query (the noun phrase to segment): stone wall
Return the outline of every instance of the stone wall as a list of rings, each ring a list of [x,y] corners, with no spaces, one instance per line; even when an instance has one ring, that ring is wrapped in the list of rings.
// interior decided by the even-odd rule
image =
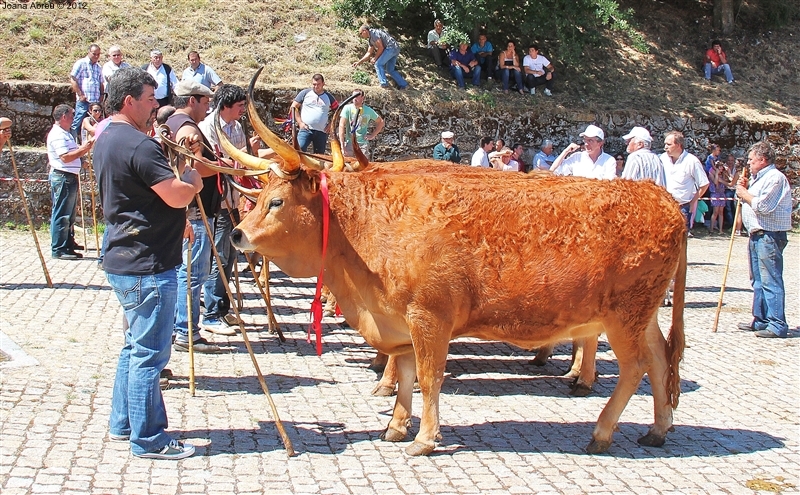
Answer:
[[[526,149],[523,161],[530,163],[542,140],[548,138],[554,141],[556,150],[561,150],[572,142],[580,142],[578,135],[590,122],[600,125],[607,133],[606,151],[611,154],[624,151],[625,145],[621,138],[634,124],[648,127],[656,140],[652,148],[659,151],[663,146],[663,133],[674,129],[682,131],[687,139],[687,149],[704,159],[709,142],[713,142],[743,158],[750,144],[767,138],[778,151],[777,164],[792,183],[795,200],[795,226],[800,220],[800,124],[786,121],[759,123],[713,116],[695,117],[680,114],[648,116],[629,112],[596,113],[565,110],[551,111],[526,110],[518,115],[487,115],[487,109],[475,101],[439,101],[426,105],[404,105],[408,93],[367,92],[368,103],[385,117],[386,127],[373,147],[373,160],[384,161],[413,157],[429,157],[443,130],[453,130],[465,164],[482,136],[503,137],[509,145],[519,141]],[[73,104],[73,96],[68,85],[50,85],[31,83],[0,83],[0,116],[10,117],[14,122],[13,143],[41,147],[52,124],[51,113],[54,106],[61,103]],[[292,90],[260,90],[255,91],[261,118],[270,125],[274,118],[285,118],[289,106],[296,92]],[[47,161],[40,151],[16,151],[15,156],[24,179],[47,179]],[[0,203],[3,220],[26,221],[14,182],[0,180]],[[37,221],[47,221],[49,216],[49,191],[45,182],[25,182],[25,189],[32,203],[32,209]],[[0,179],[13,178],[7,147],[0,156]],[[84,199],[88,218],[90,214],[88,180],[84,180]]]

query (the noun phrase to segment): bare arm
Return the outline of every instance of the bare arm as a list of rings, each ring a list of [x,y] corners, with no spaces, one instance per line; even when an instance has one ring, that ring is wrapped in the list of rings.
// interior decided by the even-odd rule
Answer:
[[[182,208],[190,204],[197,193],[201,191],[203,186],[202,179],[197,171],[193,169],[187,168],[183,175],[181,180],[174,178],[167,179],[152,186],[152,190],[169,206],[175,208]]]
[[[382,117],[378,117],[378,118],[375,122],[375,129],[371,134],[367,134],[366,137],[367,140],[371,140],[375,139],[378,134],[383,130],[385,123],[384,119]]]
[[[566,157],[571,154],[580,149],[580,145],[573,143],[571,143],[568,147],[563,150],[553,163],[550,168],[550,172],[555,172],[561,165]]]
[[[293,101],[290,107],[294,118],[298,128],[303,129],[309,129],[308,125],[302,121],[301,114],[300,110],[302,105],[301,102]]]
[[[59,156],[60,160],[65,163],[67,163],[75,160],[86,155],[90,150],[94,143],[93,137],[89,137],[86,142],[74,150],[70,151]]]
[[[189,125],[185,125],[179,129],[175,136],[176,141],[179,142],[185,138],[185,146],[191,150],[197,158],[202,158],[203,146],[203,140],[202,136],[197,129]],[[217,173],[198,162],[195,162],[197,171],[201,177],[208,177]]]
[[[338,133],[340,143],[344,143],[345,141],[346,129],[348,126],[348,119],[344,117],[341,117],[339,122]]]

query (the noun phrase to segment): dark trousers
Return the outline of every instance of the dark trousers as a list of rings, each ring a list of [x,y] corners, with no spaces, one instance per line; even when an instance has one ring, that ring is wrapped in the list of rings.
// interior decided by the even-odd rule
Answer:
[[[51,198],[52,204],[50,229],[51,233],[51,254],[55,256],[69,253],[74,250],[74,227],[79,184],[78,175],[53,169],[49,175],[51,190]]]
[[[534,88],[541,85],[545,85],[546,89],[551,90],[553,89],[554,76],[548,80],[545,75],[539,76],[535,76],[531,74],[527,74],[525,77],[525,84],[529,89]]]
[[[478,64],[481,68],[482,77],[492,77],[494,69],[496,66],[496,62],[495,58],[490,55],[484,57],[476,56]]]

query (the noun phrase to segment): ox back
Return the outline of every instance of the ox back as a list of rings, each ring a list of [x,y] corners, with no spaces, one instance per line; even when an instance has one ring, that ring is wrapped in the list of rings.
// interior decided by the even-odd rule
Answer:
[[[290,276],[315,277],[324,263],[324,280],[336,298],[345,316],[375,348],[398,358],[399,388],[393,417],[383,437],[394,442],[405,438],[411,415],[411,393],[416,375],[424,398],[420,430],[407,452],[412,455],[431,453],[439,436],[438,399],[450,340],[463,335],[503,341],[528,349],[550,342],[594,336],[605,331],[620,364],[620,380],[593,433],[589,452],[608,450],[617,419],[646,371],[651,376],[657,421],[639,443],[661,446],[672,423],[672,411],[680,391],[677,367],[683,349],[682,292],[673,312],[674,341],[667,345],[657,325],[657,311],[663,295],[681,263],[685,274],[685,228],[681,213],[668,192],[650,182],[600,181],[582,178],[466,171],[409,173],[406,169],[392,172],[390,164],[382,169],[359,173],[332,173],[328,178],[331,212],[327,256],[322,260],[322,201],[319,172],[303,171],[294,181],[273,180],[260,195],[257,207],[232,233],[235,246],[262,253]]]

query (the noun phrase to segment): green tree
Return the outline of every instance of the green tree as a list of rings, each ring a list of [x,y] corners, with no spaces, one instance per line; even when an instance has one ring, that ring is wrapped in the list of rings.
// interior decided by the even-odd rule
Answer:
[[[634,30],[632,10],[621,10],[617,0],[392,0],[335,0],[334,7],[344,26],[355,26],[357,18],[375,19],[396,33],[424,41],[425,34],[436,17],[442,19],[446,27],[472,34],[473,41],[479,30],[484,29],[489,33],[495,46],[503,46],[507,38],[521,43],[522,52],[528,43],[536,42],[541,45],[544,51],[563,63],[572,64],[579,61],[587,47],[595,47],[605,42],[604,31],[611,29],[623,32],[630,36],[635,47],[646,53],[647,47],[642,37]]]

